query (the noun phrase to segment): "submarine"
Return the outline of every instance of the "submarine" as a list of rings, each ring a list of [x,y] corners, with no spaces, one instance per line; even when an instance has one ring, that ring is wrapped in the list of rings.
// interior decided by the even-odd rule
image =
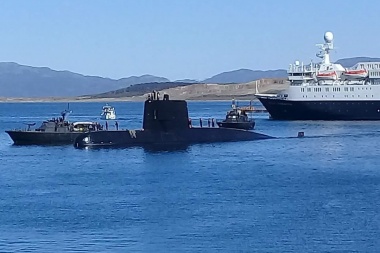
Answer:
[[[144,103],[143,125],[141,130],[107,130],[82,133],[74,140],[74,148],[101,147],[121,147],[144,146],[176,146],[203,143],[223,142],[244,141],[249,141],[275,138],[268,135],[242,129],[210,127],[193,127],[189,118],[187,103],[185,100],[170,100],[168,94],[164,94],[163,99],[160,100],[158,92],[152,92]]]

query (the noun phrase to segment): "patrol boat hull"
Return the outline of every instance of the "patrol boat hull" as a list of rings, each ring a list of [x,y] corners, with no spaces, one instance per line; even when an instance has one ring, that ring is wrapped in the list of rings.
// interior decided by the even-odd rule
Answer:
[[[75,139],[83,133],[81,132],[69,132],[67,133],[51,132],[29,131],[10,130],[6,132],[10,137],[13,141],[15,145],[50,145],[54,144],[57,145],[68,144],[73,144]]]

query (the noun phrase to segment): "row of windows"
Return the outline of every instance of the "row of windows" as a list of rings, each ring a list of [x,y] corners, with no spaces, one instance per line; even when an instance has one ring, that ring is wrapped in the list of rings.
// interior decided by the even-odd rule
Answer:
[[[316,88],[301,88],[301,92],[305,92],[307,89],[307,92],[313,92],[311,91],[318,92],[322,92],[322,88],[318,88],[320,87]],[[371,87],[358,87],[357,90],[371,90]],[[344,91],[354,91],[354,87],[344,87]],[[341,88],[339,87],[333,87],[332,90],[333,92],[337,92],[341,91]],[[326,87],[325,90],[327,92],[331,91],[330,90],[329,87]]]
[[[344,104],[349,105],[364,105],[362,104],[369,105],[375,105],[375,103],[373,102],[366,102],[362,101],[358,102],[354,101],[355,102],[342,102],[344,101],[336,102],[330,102],[329,100],[328,104],[332,104],[333,105],[337,104],[342,105]],[[321,105],[326,104],[326,101],[324,102],[317,101],[319,102],[312,101],[309,101],[308,104],[316,105],[320,104]]]
[[[378,69],[380,68],[380,64],[360,64],[360,67],[363,69]]]
[[[323,95],[320,97],[324,98],[328,98],[328,95]],[[349,95],[344,95],[345,98],[349,98],[351,96]],[[308,98],[308,95],[303,95],[303,98]],[[352,98],[356,97],[354,96],[356,95],[351,95]],[[370,97],[368,96],[370,95],[365,95],[366,98]],[[332,98],[335,98],[335,95],[332,95]],[[360,98],[360,95],[355,96],[359,98]],[[318,96],[314,95],[313,97],[315,98]],[[375,95],[371,95],[372,99],[374,96]],[[313,96],[309,96],[311,97]]]

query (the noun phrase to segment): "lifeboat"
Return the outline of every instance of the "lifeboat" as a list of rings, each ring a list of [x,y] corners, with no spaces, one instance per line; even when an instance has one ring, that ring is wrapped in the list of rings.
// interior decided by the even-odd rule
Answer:
[[[346,78],[344,79],[352,80],[363,79],[367,77],[368,75],[368,71],[365,69],[359,69],[355,70],[346,70],[343,74],[343,76]]]
[[[318,72],[317,75],[317,79],[320,80],[337,80],[338,78],[336,71],[325,71],[321,72]]]

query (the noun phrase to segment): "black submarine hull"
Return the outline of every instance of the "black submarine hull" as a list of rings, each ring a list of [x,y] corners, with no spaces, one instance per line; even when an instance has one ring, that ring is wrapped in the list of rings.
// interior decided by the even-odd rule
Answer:
[[[15,131],[9,130],[11,131],[6,131],[10,137],[13,141],[15,145],[68,145],[73,144],[76,138],[82,134],[82,132],[71,132],[67,133],[53,132],[29,131],[19,131],[15,130]]]
[[[144,130],[103,131],[85,133],[77,137],[74,143],[74,147],[78,148],[93,147],[121,147],[144,146],[171,146],[201,143],[223,142],[244,141],[248,141],[274,138],[264,134],[239,129],[221,128],[189,128],[179,131],[163,132]]]

